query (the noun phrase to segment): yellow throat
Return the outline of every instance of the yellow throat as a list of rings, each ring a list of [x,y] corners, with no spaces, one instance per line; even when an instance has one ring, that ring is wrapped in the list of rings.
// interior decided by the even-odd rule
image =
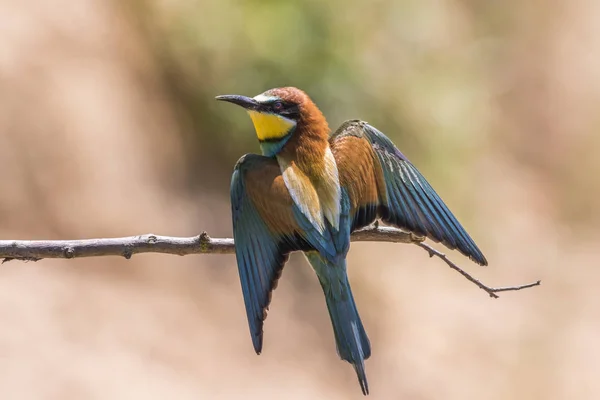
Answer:
[[[275,114],[261,113],[254,111],[248,111],[254,125],[258,139],[262,141],[267,140],[276,140],[285,137],[294,126],[295,122],[286,118]]]

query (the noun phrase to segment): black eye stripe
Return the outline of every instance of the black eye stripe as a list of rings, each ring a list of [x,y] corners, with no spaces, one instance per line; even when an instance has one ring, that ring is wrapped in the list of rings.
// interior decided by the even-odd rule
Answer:
[[[294,104],[287,107],[286,106],[287,111],[288,111],[292,113],[298,113],[299,111],[299,107],[296,105]]]
[[[271,101],[262,103],[261,108],[264,112],[269,112],[277,114],[291,118],[297,118],[300,112],[299,106],[295,103],[287,102],[284,100],[276,99]]]

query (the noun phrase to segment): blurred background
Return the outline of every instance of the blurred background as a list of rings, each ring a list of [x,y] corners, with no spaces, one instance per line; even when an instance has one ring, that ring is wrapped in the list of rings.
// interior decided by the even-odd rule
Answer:
[[[496,301],[418,247],[400,244],[354,243],[348,269],[357,302],[374,349],[366,369],[373,399],[600,399],[600,302],[597,294],[600,281],[600,178],[600,110],[600,2],[591,0],[512,2],[384,0],[355,1],[177,0],[81,1],[0,0],[0,239],[66,239],[123,236],[148,233],[191,237],[205,230],[215,237],[231,237],[229,182],[233,166],[242,153],[260,152],[250,120],[242,110],[213,100],[219,94],[255,95],[274,86],[293,85],[305,89],[326,114],[332,128],[351,118],[363,118],[387,134],[422,171],[473,236],[491,263],[482,269],[455,252],[450,257],[489,285],[517,284],[542,279],[542,287],[504,294]],[[276,291],[266,325],[264,353],[258,358],[252,350],[234,256],[176,256],[149,254],[132,257],[6,263],[0,269],[0,398],[5,399],[333,399],[362,398],[352,367],[338,359],[326,307],[318,281],[302,256],[293,256]]]

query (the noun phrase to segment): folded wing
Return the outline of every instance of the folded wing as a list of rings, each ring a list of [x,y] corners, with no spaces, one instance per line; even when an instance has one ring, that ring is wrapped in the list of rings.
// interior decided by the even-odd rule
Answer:
[[[347,121],[334,133],[330,140],[331,147],[338,164],[341,185],[347,190],[350,200],[352,213],[354,217],[352,228],[354,230],[372,223],[378,217],[388,223],[442,243],[451,249],[456,249],[480,265],[488,265],[485,257],[468,234],[435,191],[423,176],[383,133],[363,121]]]
[[[262,350],[263,336],[263,322],[266,316],[272,293],[276,286],[289,253],[302,247],[302,243],[293,235],[296,227],[292,213],[291,199],[281,179],[276,161],[257,155],[246,155],[239,160],[233,173],[231,185],[231,198],[233,222],[233,229],[238,267],[250,331],[255,350],[259,355]]]
[[[297,250],[316,250],[328,259],[334,260],[337,255],[334,241],[329,232],[319,233],[295,204],[283,180],[278,163],[272,158],[251,154],[247,154],[238,161],[233,172],[230,190],[236,255],[242,289],[252,341],[256,352],[262,352],[263,334],[263,323],[266,317],[272,294],[290,252]]]

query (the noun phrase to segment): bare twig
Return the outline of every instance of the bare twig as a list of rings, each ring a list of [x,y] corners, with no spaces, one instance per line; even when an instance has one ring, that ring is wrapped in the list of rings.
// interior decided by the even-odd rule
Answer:
[[[451,268],[455,270],[468,280],[473,283],[481,289],[488,293],[490,297],[495,298],[500,297],[495,293],[506,291],[516,291],[540,285],[541,284],[541,280],[522,285],[493,288],[486,285],[462,269],[453,262],[443,253],[423,242],[415,242],[415,244],[424,249],[429,253],[430,257],[436,256],[440,258]]]
[[[129,260],[134,254],[147,253],[160,253],[177,255],[202,254],[234,254],[234,240],[227,238],[212,238],[204,232],[196,237],[172,237],[149,234],[129,237],[75,240],[0,240],[0,257],[3,263],[13,260],[28,261],[38,261],[45,258],[63,258],[67,259],[87,257],[108,256],[122,256]],[[356,231],[352,235],[352,241],[368,241],[402,243],[413,243],[423,248],[432,256],[436,256],[445,261],[448,265],[494,298],[498,297],[497,292],[519,290],[539,285],[540,281],[524,285],[494,288],[487,286],[463,270],[447,258],[446,255],[434,249],[425,243],[423,238],[395,228],[383,227],[376,225]]]

